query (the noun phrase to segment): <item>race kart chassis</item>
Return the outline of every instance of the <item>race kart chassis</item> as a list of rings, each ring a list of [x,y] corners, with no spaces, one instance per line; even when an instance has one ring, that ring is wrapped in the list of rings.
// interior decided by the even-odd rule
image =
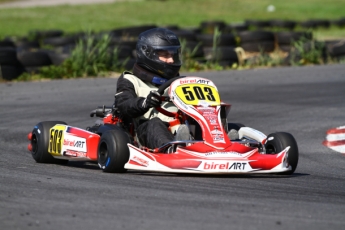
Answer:
[[[166,111],[161,108],[155,108],[163,114],[174,118],[170,125],[187,124],[191,129],[192,140],[173,141],[153,150],[141,145],[136,137],[134,125],[129,127],[124,125],[115,107],[102,107],[92,111],[91,115],[103,118],[101,122],[86,130],[70,126],[63,122],[57,121],[39,122],[28,136],[30,143],[28,147],[36,161],[40,163],[50,162],[65,163],[71,160],[84,160],[97,161],[100,168],[105,172],[125,172],[127,169],[158,172],[183,173],[223,174],[234,173],[271,173],[290,174],[295,171],[298,161],[298,149],[296,141],[291,134],[283,132],[274,133],[267,136],[261,132],[241,124],[227,123],[226,118],[230,110],[230,105],[220,101],[218,90],[212,81],[198,77],[175,78],[162,85],[158,91],[162,96],[167,87],[169,96],[161,99],[173,101],[179,111],[175,113]],[[239,136],[231,141],[227,134],[231,129],[237,131]],[[174,149],[168,153],[166,149]]]

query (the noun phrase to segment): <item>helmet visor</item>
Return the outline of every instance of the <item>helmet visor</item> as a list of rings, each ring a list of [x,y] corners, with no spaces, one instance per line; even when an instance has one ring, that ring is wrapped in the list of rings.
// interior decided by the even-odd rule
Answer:
[[[154,46],[151,48],[153,48],[152,52],[148,55],[148,58],[156,62],[163,62],[171,65],[175,65],[180,66],[181,64],[181,47],[179,46]]]

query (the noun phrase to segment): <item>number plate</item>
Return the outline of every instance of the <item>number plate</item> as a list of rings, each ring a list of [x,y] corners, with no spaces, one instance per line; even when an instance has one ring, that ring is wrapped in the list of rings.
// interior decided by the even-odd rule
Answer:
[[[48,152],[54,155],[62,155],[61,153],[63,144],[64,136],[64,131],[66,127],[65,125],[56,125],[50,129],[50,137],[48,149]]]
[[[206,103],[210,106],[216,106],[220,105],[220,97],[216,88],[210,85],[200,84],[185,84],[176,87],[175,92],[177,95],[185,104],[190,105],[201,105]]]

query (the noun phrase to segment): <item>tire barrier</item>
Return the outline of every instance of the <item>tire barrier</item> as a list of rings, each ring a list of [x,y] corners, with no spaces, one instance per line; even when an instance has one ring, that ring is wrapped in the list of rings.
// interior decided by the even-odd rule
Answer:
[[[345,40],[339,40],[335,41],[332,41],[325,44],[327,44],[326,47],[329,54],[333,57],[338,60],[345,58]]]
[[[246,63],[246,57],[252,58],[256,55],[267,55],[276,51],[285,53],[284,63],[297,62],[302,58],[304,52],[309,52],[316,46],[321,47],[322,56],[325,60],[328,56],[335,60],[341,60],[345,58],[345,40],[326,41],[322,44],[314,39],[312,29],[334,27],[345,28],[345,17],[334,20],[315,19],[298,22],[290,20],[258,20],[248,19],[243,23],[234,23],[228,24],[222,21],[202,21],[198,27],[182,28],[177,25],[168,25],[164,27],[171,30],[179,37],[183,44],[182,52],[188,53],[187,57],[202,63],[209,62],[215,62],[224,67],[231,67],[235,63],[242,65]],[[71,34],[67,34],[63,31],[58,29],[52,30],[30,30],[27,38],[6,38],[0,42],[0,78],[7,80],[13,80],[24,72],[39,72],[40,67],[52,65],[60,65],[69,58],[79,42],[86,42],[90,36],[96,41],[100,40],[104,35],[108,35],[110,40],[108,47],[109,52],[113,52],[117,48],[116,56],[112,56],[113,60],[122,65],[127,69],[131,69],[135,61],[137,37],[141,32],[158,27],[155,25],[142,25],[122,28],[87,34],[83,32]],[[301,31],[294,31],[297,27],[306,29]],[[300,47],[296,49],[296,42]]]
[[[312,33],[310,32],[299,32],[287,31],[284,31],[280,32],[276,32],[275,35],[275,39],[279,48],[283,51],[288,52],[294,47],[294,43],[300,41],[302,41],[307,42],[312,40],[313,38]]]
[[[239,60],[238,59],[237,53],[235,51],[235,47],[229,46],[221,46],[214,49],[213,47],[205,47],[203,48],[205,60],[213,62],[220,64],[218,65],[225,67],[229,66],[231,67],[234,63],[238,63]]]
[[[39,73],[40,68],[44,66],[48,66],[53,64],[53,63],[47,51],[41,50],[40,50],[32,52],[30,51],[26,51],[19,53],[18,53],[17,57],[21,66],[23,66],[26,72],[33,73]]]
[[[250,52],[271,52],[274,50],[275,46],[275,37],[273,32],[267,31],[242,31],[244,32],[239,32],[238,34],[240,41],[240,45],[245,51]]]
[[[296,27],[297,23],[298,22],[286,20],[272,20],[270,21],[269,22],[271,27],[278,28],[286,29],[288,30],[292,30]]]

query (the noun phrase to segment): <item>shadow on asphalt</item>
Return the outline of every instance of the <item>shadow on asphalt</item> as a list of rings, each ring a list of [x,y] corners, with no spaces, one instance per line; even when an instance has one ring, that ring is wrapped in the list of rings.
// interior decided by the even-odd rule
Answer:
[[[273,178],[280,178],[278,179],[285,178],[293,178],[297,177],[310,176],[310,174],[302,173],[295,173],[291,175],[287,175],[269,174],[193,174],[183,173],[179,174],[173,173],[159,173],[155,172],[137,171],[128,171],[125,173],[133,175],[151,176],[160,177],[179,177],[200,178]]]
[[[70,161],[64,166],[69,167],[81,168],[95,170],[100,170],[100,169],[97,163],[96,162],[78,161]]]
[[[202,178],[273,178],[271,179],[277,178],[281,179],[282,178],[294,178],[299,177],[310,176],[310,174],[302,173],[295,173],[291,175],[268,174],[200,174],[178,173],[166,173],[154,172],[140,171],[130,170],[122,174],[137,175],[143,176],[162,177],[169,177]],[[101,171],[97,163],[92,161],[88,162],[82,161],[69,161],[68,164],[64,165],[65,167],[78,168],[88,169],[95,170],[99,170]]]

